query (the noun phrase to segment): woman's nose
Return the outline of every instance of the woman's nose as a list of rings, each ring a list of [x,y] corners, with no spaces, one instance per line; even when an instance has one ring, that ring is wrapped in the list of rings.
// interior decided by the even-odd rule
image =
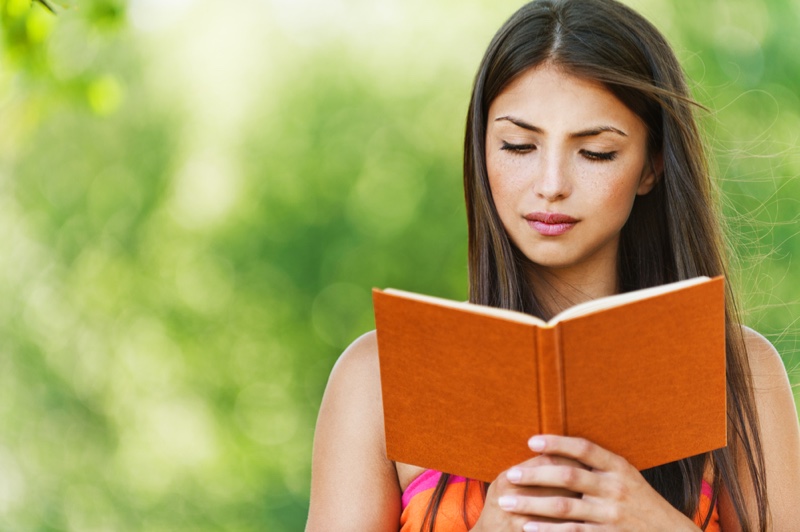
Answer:
[[[569,175],[569,166],[567,158],[561,154],[549,153],[543,155],[540,166],[534,179],[533,187],[536,195],[550,202],[552,202],[564,199],[571,193],[571,181]]]

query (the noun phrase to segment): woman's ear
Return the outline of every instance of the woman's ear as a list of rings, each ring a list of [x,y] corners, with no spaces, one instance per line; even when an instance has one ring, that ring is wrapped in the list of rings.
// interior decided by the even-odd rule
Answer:
[[[637,195],[645,195],[650,192],[657,183],[662,178],[663,172],[663,157],[660,151],[659,153],[654,156],[649,158],[649,162],[644,168],[637,191]]]

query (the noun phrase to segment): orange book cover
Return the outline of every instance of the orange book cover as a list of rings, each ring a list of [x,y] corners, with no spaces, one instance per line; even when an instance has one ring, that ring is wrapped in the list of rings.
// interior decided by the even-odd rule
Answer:
[[[525,444],[532,435],[546,433],[585,437],[622,456],[641,470],[726,446],[726,407],[724,278],[701,278],[605,298],[571,308],[546,323],[526,314],[387,289],[373,291],[388,459],[491,482],[500,472],[535,455]]]

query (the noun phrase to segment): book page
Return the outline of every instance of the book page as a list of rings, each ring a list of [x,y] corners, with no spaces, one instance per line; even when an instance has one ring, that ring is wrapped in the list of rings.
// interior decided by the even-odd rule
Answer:
[[[708,281],[710,279],[704,275],[699,277],[658,286],[605,297],[578,304],[563,311],[552,318],[547,324],[553,326],[564,320],[623,305],[631,302],[640,300],[681,289]]]
[[[449,308],[460,309],[465,311],[494,317],[511,321],[545,327],[549,326],[546,322],[534,316],[520,312],[504,309],[475,304],[467,302],[459,302],[442,298],[405,291],[397,289],[387,288],[382,291],[388,294],[395,295],[436,305]]]

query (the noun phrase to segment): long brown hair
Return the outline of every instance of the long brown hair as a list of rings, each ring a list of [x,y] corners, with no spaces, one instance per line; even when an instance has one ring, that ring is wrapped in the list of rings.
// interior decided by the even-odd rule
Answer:
[[[490,44],[477,73],[467,118],[464,155],[464,183],[469,232],[469,268],[470,302],[547,316],[537,298],[530,263],[509,239],[497,214],[490,190],[485,157],[485,143],[488,109],[493,100],[519,75],[546,62],[557,66],[567,73],[602,83],[647,125],[649,156],[660,157],[664,167],[652,192],[636,199],[630,216],[621,233],[618,255],[618,286],[625,292],[703,275],[714,276],[726,273],[726,262],[716,202],[705,152],[693,114],[698,106],[692,100],[681,68],[667,41],[653,25],[631,9],[613,0],[537,0],[522,7],[501,27]],[[730,285],[726,305],[728,447],[644,471],[643,476],[668,502],[691,519],[697,511],[704,470],[711,465],[714,473],[714,502],[723,487],[727,490],[743,530],[765,531],[768,523],[764,462],[747,356]],[[434,531],[436,514],[450,475],[443,475],[428,508],[427,530]],[[757,502],[756,515],[748,515],[743,496],[744,483],[750,483]],[[737,466],[743,466],[750,476],[746,479],[739,478]],[[737,456],[745,456],[746,463],[738,464]]]

